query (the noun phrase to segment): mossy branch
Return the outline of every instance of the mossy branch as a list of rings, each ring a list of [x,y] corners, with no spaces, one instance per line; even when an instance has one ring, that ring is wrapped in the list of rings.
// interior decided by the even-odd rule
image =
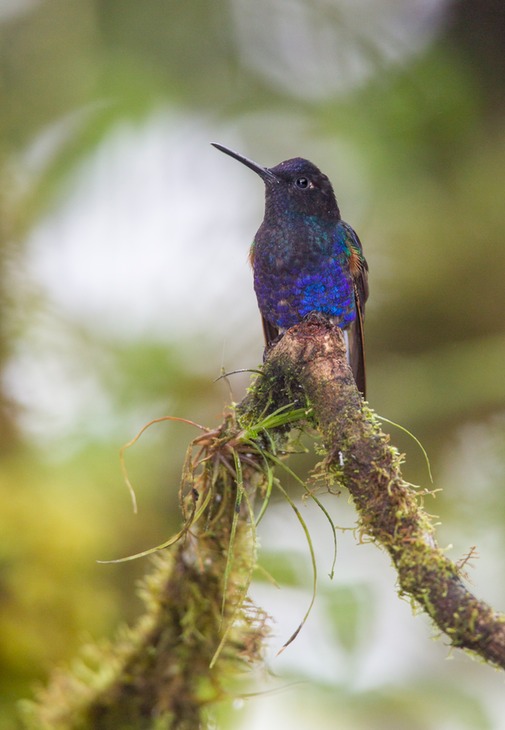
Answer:
[[[316,426],[323,439],[327,455],[324,462],[324,469],[337,475],[339,480],[349,491],[358,511],[360,530],[387,550],[398,573],[400,592],[413,598],[429,615],[454,646],[470,650],[490,662],[505,669],[505,616],[478,599],[466,588],[462,580],[460,567],[448,559],[436,542],[433,524],[420,505],[414,489],[401,476],[399,453],[389,444],[389,437],[382,432],[377,418],[359,396],[346,361],[342,332],[313,315],[309,320],[291,329],[270,353],[265,363],[264,376],[245,405],[246,418],[253,418],[272,400],[272,393],[279,393],[272,407],[278,407],[283,399],[311,407]]]
[[[180,502],[185,521],[177,545],[156,552],[154,569],[142,586],[141,593],[146,605],[144,614],[133,629],[124,629],[114,643],[84,648],[72,671],[58,670],[47,688],[39,690],[37,702],[24,702],[23,717],[26,727],[41,730],[194,730],[207,727],[207,709],[238,690],[237,683],[247,667],[260,659],[265,635],[268,631],[266,614],[246,597],[255,563],[255,543],[250,496],[268,484],[262,463],[249,456],[250,448],[236,438],[241,432],[233,414],[229,414],[218,429],[205,429],[189,446],[181,481]]]
[[[400,589],[423,608],[454,646],[469,649],[495,665],[505,668],[505,617],[474,597],[465,587],[458,568],[437,545],[429,516],[422,510],[415,490],[402,479],[399,454],[382,431],[375,415],[361,399],[348,368],[341,331],[314,315],[292,329],[269,351],[264,366],[245,400],[214,430],[206,429],[190,446],[181,484],[181,506],[185,521],[178,546],[158,553],[155,569],[144,584],[145,614],[134,629],[124,631],[113,645],[87,648],[73,673],[57,672],[49,686],[39,693],[38,702],[27,705],[25,717],[27,728],[59,730],[108,730],[114,728],[193,730],[206,727],[206,709],[224,697],[244,663],[259,661],[267,623],[265,615],[247,600],[247,591],[255,565],[255,518],[252,505],[255,496],[264,499],[258,513],[262,514],[273,484],[272,469],[292,427],[308,420],[320,433],[327,453],[319,470],[346,485],[358,510],[360,530],[385,548],[397,569]]]

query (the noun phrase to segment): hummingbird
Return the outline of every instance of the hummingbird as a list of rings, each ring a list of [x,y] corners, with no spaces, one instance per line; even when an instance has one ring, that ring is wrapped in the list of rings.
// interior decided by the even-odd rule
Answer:
[[[250,251],[250,261],[253,267],[254,287],[262,320],[267,349],[287,330],[312,312],[322,313],[343,331],[347,349],[347,356],[358,390],[366,397],[366,390],[363,323],[365,304],[368,297],[368,267],[358,236],[351,226],[342,220],[338,204],[330,181],[313,162],[298,157],[286,160],[271,168],[264,167],[223,145],[212,143],[219,150],[237,160],[258,174],[265,184],[265,208],[264,219],[254,238]]]

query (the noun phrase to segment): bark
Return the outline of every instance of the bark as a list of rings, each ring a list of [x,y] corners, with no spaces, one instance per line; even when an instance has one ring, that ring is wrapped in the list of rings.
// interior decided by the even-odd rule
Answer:
[[[282,379],[282,397],[294,399],[298,406],[305,398],[307,407],[312,409],[316,426],[322,435],[327,453],[323,467],[336,475],[349,491],[357,509],[361,531],[387,550],[398,573],[400,592],[413,598],[429,615],[454,646],[469,649],[495,665],[505,668],[505,616],[478,599],[466,588],[461,577],[461,568],[447,557],[437,544],[431,519],[422,508],[416,491],[402,479],[399,453],[389,442],[389,437],[382,432],[377,418],[359,396],[345,357],[345,347],[340,331],[315,317],[290,330],[270,353],[265,363],[261,399],[274,388],[273,384]],[[261,401],[253,406],[261,411]]]
[[[89,647],[77,671],[57,673],[25,714],[29,728],[60,730],[129,728],[182,730],[207,727],[206,710],[226,695],[226,684],[243,670],[243,663],[259,662],[267,621],[264,613],[245,600],[255,561],[254,497],[265,497],[272,482],[268,461],[274,462],[287,441],[293,425],[307,425],[320,431],[326,451],[319,472],[347,487],[357,509],[360,531],[388,552],[397,571],[400,590],[425,610],[452,645],[470,650],[492,664],[505,669],[505,617],[477,598],[465,587],[459,566],[449,560],[437,545],[433,523],[422,508],[418,492],[402,479],[400,455],[380,428],[378,420],[358,392],[347,364],[342,332],[317,315],[290,329],[270,351],[248,395],[216,430],[206,429],[190,446],[181,484],[181,506],[185,522],[175,552],[164,549],[144,589],[147,610],[134,629],[125,631],[116,642],[104,648]]]

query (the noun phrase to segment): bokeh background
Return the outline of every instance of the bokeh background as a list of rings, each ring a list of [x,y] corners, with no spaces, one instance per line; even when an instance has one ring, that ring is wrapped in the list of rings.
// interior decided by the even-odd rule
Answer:
[[[96,560],[126,555],[163,542],[179,524],[176,495],[185,446],[194,434],[186,425],[162,424],[150,430],[126,457],[137,491],[139,514],[133,516],[117,453],[147,420],[168,414],[215,426],[226,404],[243,396],[249,375],[214,382],[222,371],[256,367],[262,356],[262,337],[247,260],[248,246],[262,217],[263,185],[253,174],[208,145],[217,140],[269,166],[294,155],[310,158],[332,178],[344,218],[359,231],[370,266],[370,296],[366,324],[370,404],[382,415],[413,431],[429,452],[437,493],[425,506],[440,517],[439,539],[456,561],[476,545],[478,554],[466,568],[476,594],[505,610],[505,203],[505,6],[501,0],[114,0],[0,0],[0,719],[0,730],[17,726],[16,703],[46,679],[53,665],[69,665],[83,642],[113,636],[118,624],[134,621],[142,609],[134,585],[150,566],[146,560],[120,565],[97,565]],[[278,658],[276,652],[300,621],[310,599],[310,564],[305,538],[286,502],[272,504],[261,530],[261,562],[277,577],[280,590],[258,579],[252,594],[275,619],[266,670],[251,682],[254,699],[224,703],[217,722],[222,728],[410,728],[414,730],[505,729],[505,694],[502,674],[447,647],[425,618],[397,596],[394,574],[385,555],[372,545],[358,545],[352,530],[339,533],[336,576],[329,582],[332,542],[329,529],[313,504],[302,505],[317,551],[320,579],[317,605],[297,641]],[[392,439],[406,455],[405,474],[413,483],[430,486],[423,454],[405,434],[391,427]],[[353,528],[355,513],[344,495],[325,502],[338,526]],[[301,473],[314,461],[310,455],[292,460]]]

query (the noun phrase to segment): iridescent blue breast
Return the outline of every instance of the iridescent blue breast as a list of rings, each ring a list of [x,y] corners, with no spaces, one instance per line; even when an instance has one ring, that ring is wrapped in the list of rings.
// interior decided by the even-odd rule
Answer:
[[[260,310],[266,320],[281,329],[286,329],[301,321],[309,312],[318,311],[331,317],[343,328],[348,327],[356,317],[353,282],[349,267],[349,251],[344,230],[334,224],[331,231],[315,231],[312,225],[308,236],[300,237],[301,229],[297,230],[295,245],[280,237],[275,241],[260,238],[255,242],[254,257],[254,284]]]

